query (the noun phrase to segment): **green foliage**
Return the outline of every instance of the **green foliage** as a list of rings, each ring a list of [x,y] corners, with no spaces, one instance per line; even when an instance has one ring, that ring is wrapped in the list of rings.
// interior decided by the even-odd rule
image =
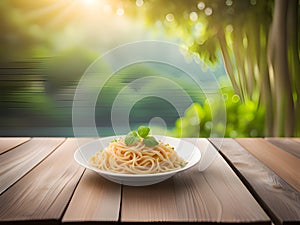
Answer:
[[[174,133],[175,136],[184,137],[194,137],[198,134],[200,134],[196,136],[205,137],[209,137],[211,134],[212,127],[216,125],[215,129],[221,133],[225,126],[225,137],[245,137],[264,136],[264,108],[258,108],[258,103],[250,100],[246,100],[243,104],[238,95],[234,94],[234,90],[228,90],[223,92],[223,96],[226,106],[226,113],[227,119],[226,124],[212,124],[211,108],[218,109],[218,105],[211,106],[206,100],[202,105],[198,103],[192,104],[186,111],[183,117],[182,117],[176,121],[176,127]],[[216,104],[215,102],[210,104]]]
[[[187,47],[190,53],[199,57],[211,65],[219,63],[217,55],[221,52],[224,65],[229,78],[235,91],[246,104],[250,104],[247,99],[251,99],[255,104],[265,108],[266,136],[299,135],[300,125],[299,115],[300,111],[299,72],[299,29],[296,22],[299,17],[299,6],[298,1],[285,1],[281,1],[268,0],[264,1],[250,0],[241,0],[237,1],[227,0],[193,0],[185,1],[177,0],[169,1],[149,0],[144,5],[141,13],[150,28],[156,27],[181,41],[181,45]],[[238,126],[244,127],[246,122],[241,121]],[[254,128],[252,134],[257,133]],[[250,120],[246,117],[245,121]]]
[[[278,120],[282,127],[288,117],[286,112],[282,116],[274,117],[279,100],[275,80],[271,85],[270,80],[288,74],[284,72],[277,74],[277,69],[268,65],[267,55],[269,43],[269,29],[273,18],[274,0],[259,1],[255,0],[187,0],[146,0],[140,5],[134,0],[117,0],[107,2],[114,13],[121,6],[125,12],[122,22],[127,21],[126,15],[134,18],[132,25],[138,21],[144,21],[150,29],[165,33],[187,48],[192,56],[197,55],[209,65],[220,63],[220,53],[228,75],[236,92],[231,90],[223,92],[227,113],[227,124],[213,124],[211,108],[217,109],[213,102],[202,102],[201,94],[192,95],[197,88],[185,77],[180,77],[178,71],[164,69],[159,66],[139,65],[129,66],[118,71],[109,79],[99,95],[97,114],[102,121],[109,116],[113,101],[123,88],[128,87],[127,96],[136,95],[141,89],[152,94],[154,89],[164,90],[166,84],[155,80],[132,87],[128,84],[142,77],[155,76],[160,77],[163,72],[166,79],[172,80],[186,91],[196,103],[187,109],[185,115],[176,122],[176,136],[192,137],[199,134],[204,137],[210,136],[212,128],[222,131],[226,128],[225,136],[232,137],[273,135],[272,130]],[[3,68],[3,73],[9,80],[0,84],[2,115],[8,116],[13,115],[19,118],[23,115],[30,115],[35,121],[38,116],[38,125],[57,124],[69,124],[71,116],[71,99],[64,96],[70,97],[84,71],[99,54],[94,52],[106,50],[120,43],[126,43],[127,38],[122,36],[119,17],[108,17],[99,11],[92,16],[94,24],[83,18],[85,7],[79,7],[74,11],[68,11],[68,17],[64,17],[68,4],[62,4],[50,13],[46,9],[53,9],[53,1],[19,1],[1,0],[0,5],[0,25],[3,34],[1,40],[0,62],[30,58],[46,59],[42,66],[34,66],[30,69],[15,70]],[[299,34],[297,23],[293,31],[293,23],[289,23],[286,30],[295,39],[288,39],[288,58],[291,75],[292,95],[294,102],[289,110],[286,106],[287,99],[282,98],[283,109],[291,113],[295,108],[295,115],[299,115],[300,110],[299,83]],[[141,101],[133,107],[131,115],[138,124],[150,111],[160,115],[165,115],[169,118],[175,118],[167,104],[158,104],[152,99],[148,101]],[[23,78],[17,82],[11,82],[10,72]],[[109,68],[103,64],[98,68],[105,75]],[[32,125],[32,119],[27,118],[26,126]],[[298,123],[295,134],[299,135],[300,119]],[[138,32],[131,32],[134,37],[138,38]],[[269,76],[269,67],[275,75]],[[6,119],[1,119],[7,124],[12,123]],[[130,26],[122,25],[128,32]],[[127,102],[123,101],[121,106],[126,106]],[[284,32],[275,32],[279,36]],[[22,110],[15,111],[21,105]],[[285,95],[287,91],[279,91]],[[287,12],[288,17],[292,14]]]
[[[99,55],[98,53],[91,51],[87,49],[78,47],[67,49],[61,52],[56,56],[51,58],[45,63],[44,67],[45,74],[47,77],[47,86],[48,92],[52,92],[70,85],[77,85],[77,81],[82,77],[85,71],[88,67]]]

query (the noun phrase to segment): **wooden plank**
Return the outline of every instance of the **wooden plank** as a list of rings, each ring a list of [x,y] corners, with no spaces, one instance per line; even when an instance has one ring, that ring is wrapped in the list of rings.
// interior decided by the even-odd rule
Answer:
[[[68,139],[48,157],[0,196],[0,222],[5,223],[9,221],[12,222],[22,222],[35,224],[38,222],[50,222],[59,224],[63,213],[81,176],[82,176],[84,169],[75,162],[73,155],[78,146],[75,138]],[[47,144],[47,140],[44,140],[44,144]]]
[[[82,222],[80,223],[103,222],[117,222],[119,218],[119,214],[121,199],[121,185],[111,182],[101,177],[94,172],[86,170],[80,182],[64,215],[62,221],[63,223],[67,223],[69,224]]]
[[[220,146],[219,149],[223,156],[228,160],[235,170],[251,191],[276,224],[300,224],[300,193],[294,189],[286,182],[246,150],[242,146],[232,139],[227,138],[223,139],[214,138],[209,140],[216,146]]]
[[[121,222],[172,222],[176,223],[189,222],[226,223],[269,224],[271,223],[269,218],[225,161],[219,154],[213,162],[204,172],[199,172],[198,167],[196,166],[184,172],[177,174],[172,178],[162,183],[144,187],[130,187],[124,186],[122,195]],[[186,139],[196,144],[202,150],[207,148],[211,151],[216,151],[210,143],[205,139]]]
[[[299,142],[300,142],[300,137],[294,137],[296,138],[291,138],[291,139],[296,141]]]
[[[241,144],[244,148],[252,154],[277,174],[289,184],[299,192],[300,190],[300,159],[273,145],[265,140],[261,138],[239,138],[235,140]]]
[[[66,139],[63,138],[34,138],[29,141],[17,147],[12,150],[0,155],[0,194],[4,192],[8,188],[33,168],[52,152],[58,146]]]
[[[0,140],[0,154],[2,154],[7,151],[29,140],[31,139],[27,137],[17,137],[19,138],[7,137],[8,138],[1,137]]]
[[[300,158],[300,143],[295,140],[294,140],[291,138],[277,138],[274,137],[270,138],[264,138],[268,141],[274,145],[282,149],[299,158]]]
[[[122,199],[121,218],[121,222],[173,222],[183,220],[179,216],[177,209],[174,186],[173,180],[169,178],[169,180],[153,185],[142,187],[135,187],[123,186]]]

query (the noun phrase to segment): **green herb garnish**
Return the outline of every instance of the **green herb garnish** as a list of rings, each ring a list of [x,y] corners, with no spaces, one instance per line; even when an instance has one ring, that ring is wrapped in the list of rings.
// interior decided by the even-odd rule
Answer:
[[[138,133],[134,130],[130,132],[126,135],[125,140],[125,144],[128,145],[132,145],[138,142],[139,140]]]
[[[155,146],[159,144],[157,140],[152,136],[148,136],[144,138],[143,141],[144,144],[149,147]]]
[[[150,128],[145,126],[140,126],[138,129],[138,133],[140,137],[145,138],[147,137],[150,131]]]
[[[148,147],[150,147],[155,146],[159,144],[157,140],[152,136],[149,135],[150,131],[150,128],[145,126],[141,126],[138,128],[138,132],[134,130],[128,133],[125,138],[125,144],[128,145],[133,145],[139,141],[141,139],[142,139],[144,144]]]

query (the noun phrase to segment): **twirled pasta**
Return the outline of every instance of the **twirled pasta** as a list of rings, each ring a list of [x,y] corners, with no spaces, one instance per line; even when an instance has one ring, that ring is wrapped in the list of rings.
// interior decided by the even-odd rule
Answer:
[[[140,141],[131,146],[126,145],[123,138],[118,139],[110,143],[108,147],[98,152],[90,158],[90,165],[101,170],[107,171],[115,173],[132,174],[152,174],[165,172],[175,170],[183,167],[188,163],[178,156],[173,147],[160,141],[158,145],[152,147],[148,147],[144,145],[142,141]]]

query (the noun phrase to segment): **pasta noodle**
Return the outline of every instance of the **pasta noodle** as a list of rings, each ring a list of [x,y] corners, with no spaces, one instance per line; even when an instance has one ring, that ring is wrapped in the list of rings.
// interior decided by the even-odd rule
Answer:
[[[133,145],[126,145],[123,138],[118,139],[110,143],[108,147],[96,153],[90,160],[90,164],[94,167],[103,170],[116,173],[131,174],[150,174],[166,172],[178,169],[183,167],[188,163],[180,158],[175,151],[173,147],[160,141],[156,146],[149,147],[145,145],[142,141],[139,141]]]

